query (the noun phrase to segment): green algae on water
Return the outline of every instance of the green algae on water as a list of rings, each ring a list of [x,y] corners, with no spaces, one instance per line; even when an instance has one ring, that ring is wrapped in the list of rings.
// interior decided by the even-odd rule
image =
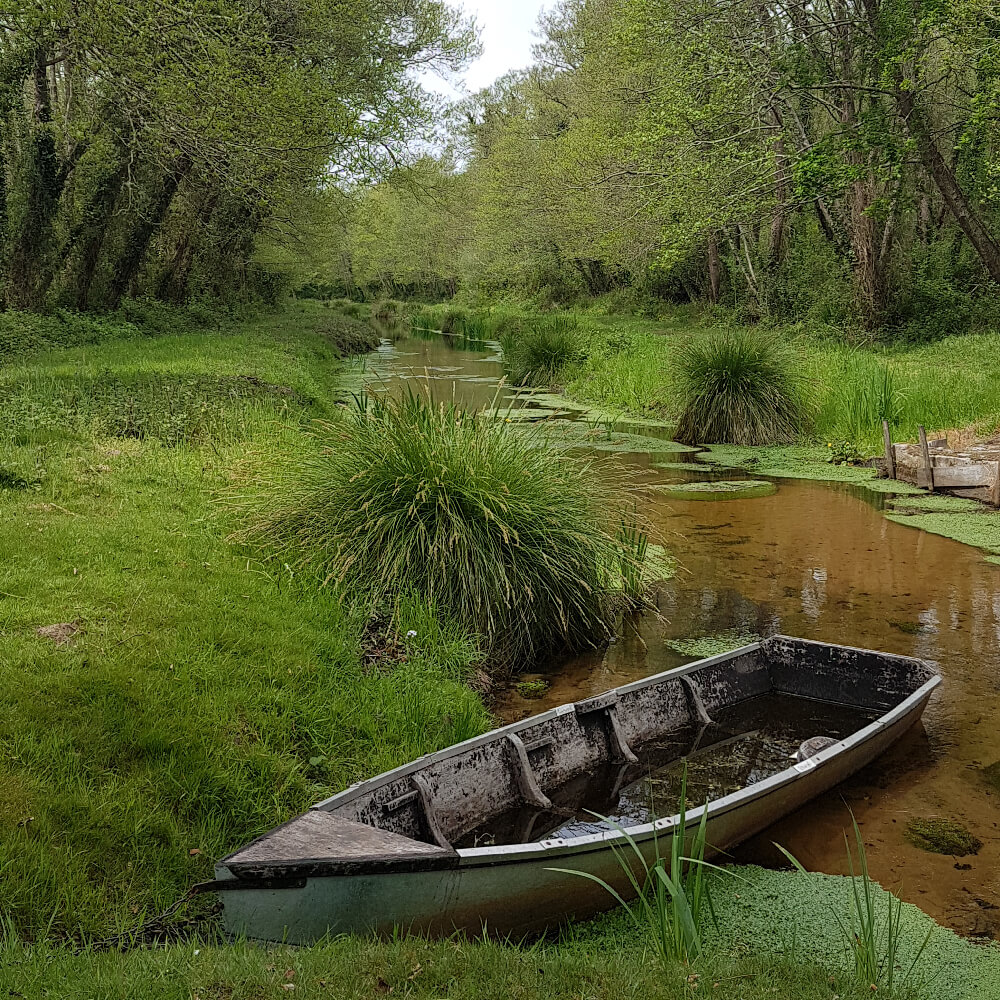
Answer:
[[[532,678],[523,680],[515,684],[515,690],[523,697],[527,699],[536,699],[541,697],[548,691],[550,684],[542,678]]]
[[[929,852],[959,857],[977,853],[982,846],[982,842],[966,828],[956,821],[945,819],[925,819],[915,818],[908,823],[904,835],[907,840],[916,847]]]
[[[678,653],[697,659],[701,659],[725,653],[761,640],[762,636],[752,633],[744,632],[734,628],[717,633],[693,638],[675,638],[667,639],[665,644]]]
[[[565,446],[587,448],[600,451],[620,453],[673,453],[680,452],[691,453],[692,449],[665,438],[614,430],[608,427],[598,428],[578,420],[566,420],[555,418],[540,423],[549,438],[553,443]]]
[[[691,482],[662,485],[657,489],[678,499],[705,501],[720,501],[753,498],[771,495],[777,492],[777,487],[771,482],[760,480],[719,480],[717,481]]]

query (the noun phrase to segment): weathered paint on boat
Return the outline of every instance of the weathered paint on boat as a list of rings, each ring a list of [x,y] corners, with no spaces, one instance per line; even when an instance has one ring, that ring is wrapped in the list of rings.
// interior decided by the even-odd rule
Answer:
[[[873,761],[918,720],[939,678],[929,664],[910,658],[777,636],[720,656],[712,657],[498,729],[352,787],[314,806],[310,811],[220,862],[216,871],[228,932],[254,938],[306,944],[332,934],[403,929],[428,933],[527,934],[608,908],[613,901],[599,885],[559,868],[597,875],[626,894],[628,888],[612,849],[624,842],[618,830],[571,838],[453,850],[449,844],[482,819],[521,801],[545,810],[547,793],[580,771],[617,758],[625,769],[636,760],[631,750],[672,726],[706,723],[714,710],[772,691],[881,712],[875,721],[781,772],[687,813],[687,830],[693,832],[707,809],[707,842],[720,852],[755,834]],[[673,816],[627,829],[649,861],[655,856],[657,837],[670,832],[680,818]]]

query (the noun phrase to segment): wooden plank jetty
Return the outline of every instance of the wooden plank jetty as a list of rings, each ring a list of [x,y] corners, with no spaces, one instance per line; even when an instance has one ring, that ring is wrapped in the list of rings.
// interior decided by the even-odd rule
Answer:
[[[918,444],[892,443],[888,423],[883,421],[884,456],[875,462],[884,477],[914,484],[932,491],[941,490],[1000,506],[1000,443],[988,443],[973,445],[961,452],[948,448],[947,439],[928,440],[924,427],[919,426],[919,440]]]

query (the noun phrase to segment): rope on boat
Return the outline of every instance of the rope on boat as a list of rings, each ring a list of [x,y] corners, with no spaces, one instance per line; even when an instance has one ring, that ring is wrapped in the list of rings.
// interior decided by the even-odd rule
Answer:
[[[167,922],[173,916],[186,904],[198,895],[215,890],[217,884],[214,880],[195,884],[181,897],[160,913],[146,920],[134,929],[92,942],[75,950],[74,954],[78,955],[88,952],[102,952],[115,950],[126,951],[134,949],[151,940],[164,935],[168,931]]]

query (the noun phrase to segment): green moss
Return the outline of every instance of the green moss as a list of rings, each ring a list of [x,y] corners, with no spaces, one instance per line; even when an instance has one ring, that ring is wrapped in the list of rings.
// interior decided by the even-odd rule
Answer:
[[[960,542],[984,549],[992,555],[1000,555],[1000,511],[979,506],[977,511],[965,513],[926,513],[912,514],[892,513],[886,515],[889,519],[898,523],[917,527],[929,532],[953,539]]]
[[[893,513],[909,515],[924,513],[971,513],[978,514],[984,511],[983,505],[971,499],[943,494],[920,491],[920,493],[891,498],[889,503]]]
[[[527,699],[536,699],[542,697],[548,690],[550,686],[548,681],[542,678],[533,678],[518,682],[515,686],[515,690],[523,697]]]
[[[907,840],[916,847],[929,852],[959,857],[977,853],[982,846],[982,842],[964,826],[954,820],[940,819],[926,819],[916,818],[909,821],[904,834]]]
[[[781,477],[866,484],[875,479],[876,470],[868,467],[835,465],[827,461],[829,453],[827,448],[817,445],[798,444],[783,446],[772,446],[756,448],[727,445],[712,445],[704,455],[720,466],[744,469],[758,474]]]
[[[600,451],[622,453],[666,453],[691,452],[691,449],[667,438],[595,427],[582,421],[551,419],[542,425],[549,440],[560,445],[574,447],[584,447]]]
[[[927,627],[918,622],[895,620],[889,620],[888,624],[892,627],[906,634],[914,635],[924,633],[930,631]]]

